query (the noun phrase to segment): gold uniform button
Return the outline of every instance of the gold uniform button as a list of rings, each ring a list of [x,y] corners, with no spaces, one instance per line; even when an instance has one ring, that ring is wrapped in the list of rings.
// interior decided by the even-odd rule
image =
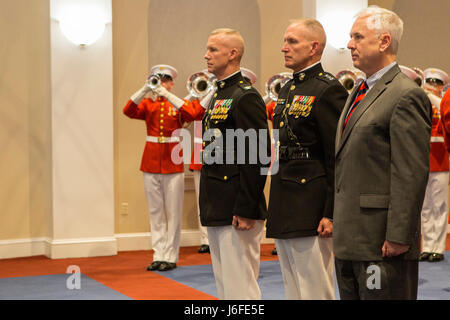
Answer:
[[[280,123],[280,127],[284,127],[284,122],[282,120]]]
[[[160,126],[160,130],[164,129],[163,128],[163,126]]]
[[[160,132],[160,136],[163,136],[163,132]]]
[[[304,184],[306,183],[306,179],[304,177],[302,180],[301,178],[301,183]]]
[[[228,177],[226,176],[224,176],[224,180],[228,180]]]
[[[319,76],[322,76],[323,74],[324,73],[319,73]]]
[[[292,85],[290,89],[291,91],[295,89],[295,85]]]
[[[217,93],[216,94],[215,92],[214,97],[217,97]]]
[[[160,123],[163,123],[165,121],[162,119],[161,118]]]
[[[160,108],[162,109],[159,111],[163,112],[164,110],[164,108]]]
[[[204,142],[202,144],[204,148],[206,146],[206,142]]]
[[[163,102],[161,102],[161,106],[164,106],[166,104]]]

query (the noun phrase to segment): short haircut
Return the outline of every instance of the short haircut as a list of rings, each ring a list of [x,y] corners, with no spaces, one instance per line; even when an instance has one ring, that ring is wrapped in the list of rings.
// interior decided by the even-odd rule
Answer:
[[[363,10],[356,15],[357,18],[368,18],[366,21],[368,28],[372,30],[376,30],[378,35],[380,35],[383,33],[387,33],[391,35],[392,41],[391,47],[394,54],[397,54],[399,45],[403,32],[403,22],[399,16],[395,13],[389,10],[375,6],[370,6]]]
[[[326,44],[326,34],[324,29],[322,25],[318,20],[310,18],[306,18],[302,19],[298,19],[290,20],[290,25],[297,24],[302,24],[309,32],[306,36],[311,40],[320,42],[319,43],[319,47],[318,54],[322,55],[323,52]]]
[[[222,34],[233,39],[233,47],[235,47],[238,51],[238,61],[240,62],[244,52],[245,43],[243,38],[241,34],[237,31],[233,29],[229,28],[220,28],[213,30],[210,34],[210,36],[218,35]]]

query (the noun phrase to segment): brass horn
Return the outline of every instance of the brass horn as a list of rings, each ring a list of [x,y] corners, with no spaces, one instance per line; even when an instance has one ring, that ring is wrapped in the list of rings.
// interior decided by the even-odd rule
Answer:
[[[273,101],[277,101],[279,92],[284,85],[290,80],[292,79],[292,74],[288,72],[284,72],[271,76],[266,83],[265,90],[267,96]]]
[[[155,74],[156,75],[151,75],[148,79],[146,83],[147,83],[147,85],[151,90],[155,90],[157,88],[161,85],[161,78],[160,76]]]
[[[195,98],[200,98],[204,96],[210,92],[214,87],[214,82],[215,76],[203,71],[197,72],[193,74],[188,78],[187,83],[187,89],[190,95]]]
[[[342,84],[347,91],[351,91],[355,85],[355,84],[357,77],[355,73],[349,70],[343,70],[336,74],[336,77],[338,81]]]

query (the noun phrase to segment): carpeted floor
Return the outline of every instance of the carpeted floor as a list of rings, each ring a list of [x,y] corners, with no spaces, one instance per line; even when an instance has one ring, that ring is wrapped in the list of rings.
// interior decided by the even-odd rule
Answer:
[[[42,256],[25,258],[0,260],[0,300],[99,300],[125,300],[129,299],[140,300],[216,300],[216,291],[210,258],[209,254],[198,254],[195,247],[180,248],[180,258],[177,269],[166,272],[149,272],[145,270],[147,266],[152,260],[152,251],[120,252],[117,256],[73,259],[52,260]],[[446,260],[438,263],[421,262],[419,270],[419,299],[450,300],[450,252],[446,251]],[[261,245],[261,268],[259,282],[263,300],[284,300],[283,282],[277,257],[270,255],[274,245]],[[67,271],[72,265],[80,269],[81,275],[79,280],[80,290],[67,288],[73,274]]]

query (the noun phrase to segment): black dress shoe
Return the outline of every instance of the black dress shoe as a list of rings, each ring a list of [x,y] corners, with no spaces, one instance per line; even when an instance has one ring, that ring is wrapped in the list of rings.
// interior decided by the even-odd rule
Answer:
[[[429,257],[428,261],[431,262],[438,262],[444,260],[444,255],[442,254],[435,253],[431,253],[431,255]]]
[[[173,269],[176,268],[176,263],[172,263],[163,261],[162,263],[161,261],[160,267],[159,265],[158,271],[168,271]]]
[[[277,248],[275,247],[272,251],[272,255],[277,255]]]
[[[430,256],[431,256],[431,253],[427,252],[423,252],[420,254],[419,261],[428,261]]]
[[[160,261],[155,261],[153,262],[147,267],[147,271],[151,271],[158,270],[158,269],[160,266],[162,262]]]
[[[203,244],[203,246],[202,244],[198,250],[198,253],[210,253],[210,250],[209,245]]]

